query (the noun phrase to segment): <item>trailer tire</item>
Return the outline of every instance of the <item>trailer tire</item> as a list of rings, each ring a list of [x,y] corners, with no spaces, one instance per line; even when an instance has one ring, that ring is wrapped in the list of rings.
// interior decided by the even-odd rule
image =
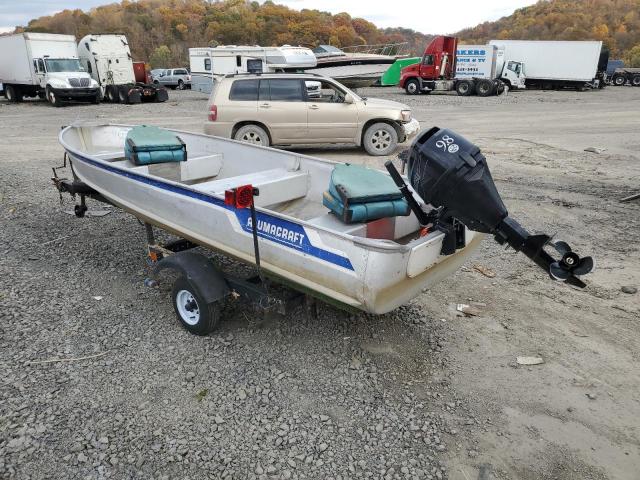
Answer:
[[[363,136],[363,145],[365,150],[369,155],[376,156],[380,156],[389,155],[394,152],[398,144],[398,134],[395,128],[387,123],[380,122],[372,124],[368,127]]]
[[[616,73],[611,80],[611,84],[612,82],[616,87],[620,87],[627,83],[627,78],[623,75],[619,73]]]
[[[23,98],[23,96],[19,89],[15,87],[12,85],[7,85],[4,89],[4,94],[6,99],[10,102],[15,102],[13,103],[21,102]]]
[[[220,301],[209,303],[206,302],[196,286],[186,276],[180,276],[174,283],[171,295],[173,306],[179,321],[185,329],[194,334],[204,336],[216,329],[220,321],[221,306]]]
[[[481,97],[487,97],[494,94],[494,84],[491,80],[483,79],[478,82],[476,87],[477,95]]]
[[[458,95],[463,96],[468,96],[472,95],[474,89],[472,83],[468,81],[461,81],[457,83],[456,87],[456,91]]]
[[[405,90],[408,95],[419,95],[421,92],[420,86],[420,82],[416,79],[410,79],[406,82],[405,86]]]
[[[640,86],[640,75],[636,74],[631,79],[631,85],[636,87]]]
[[[46,97],[49,102],[52,106],[57,107],[57,108],[63,106],[63,102],[62,101],[52,88],[51,89],[48,85],[46,88]]]

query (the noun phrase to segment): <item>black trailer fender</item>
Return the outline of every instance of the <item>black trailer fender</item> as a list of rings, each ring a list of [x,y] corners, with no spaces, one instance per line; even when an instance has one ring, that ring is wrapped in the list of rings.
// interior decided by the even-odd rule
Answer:
[[[211,260],[201,254],[189,251],[184,251],[165,257],[156,263],[153,269],[154,276],[156,276],[164,269],[173,269],[183,274],[193,285],[197,287],[198,292],[207,303],[214,303],[224,298],[230,293],[230,289],[226,281],[224,274],[213,264]]]

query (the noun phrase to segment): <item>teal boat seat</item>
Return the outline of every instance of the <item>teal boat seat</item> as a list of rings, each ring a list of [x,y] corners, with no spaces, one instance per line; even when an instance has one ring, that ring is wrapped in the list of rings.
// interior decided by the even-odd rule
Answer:
[[[132,128],[127,134],[125,145],[125,157],[130,161],[136,165],[145,165],[161,163],[186,161],[187,157],[186,146],[178,136],[171,132],[154,126],[141,125]]]
[[[409,206],[398,188],[390,177],[382,172],[357,165],[341,164],[335,167],[332,173],[329,188],[323,195],[323,205],[344,222],[348,224],[368,222],[382,218],[409,215],[410,211]]]

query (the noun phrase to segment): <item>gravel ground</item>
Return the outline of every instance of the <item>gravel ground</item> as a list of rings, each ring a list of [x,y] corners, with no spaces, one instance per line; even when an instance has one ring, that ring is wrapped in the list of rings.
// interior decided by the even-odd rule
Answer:
[[[14,106],[0,100],[0,160],[3,182],[0,192],[0,371],[0,478],[161,478],[454,479],[636,479],[640,466],[640,412],[638,360],[640,295],[620,292],[622,286],[639,287],[640,204],[618,204],[619,197],[639,191],[640,123],[637,112],[640,89],[610,88],[595,92],[517,92],[498,98],[461,98],[449,95],[408,97],[393,89],[367,89],[360,93],[408,102],[425,129],[435,124],[451,127],[478,143],[488,157],[495,180],[512,214],[532,229],[556,233],[584,254],[594,253],[599,267],[584,292],[552,283],[522,257],[507,253],[488,239],[478,255],[458,273],[399,310],[385,316],[352,315],[320,303],[317,318],[302,306],[289,315],[264,317],[240,304],[227,306],[219,332],[202,338],[187,334],[176,321],[168,297],[170,282],[163,282],[158,289],[145,288],[144,229],[132,217],[112,208],[107,216],[78,219],[67,213],[74,203],[65,197],[61,206],[50,183],[51,167],[61,163],[62,151],[55,138],[60,127],[79,119],[152,124],[201,131],[206,98],[195,92],[173,92],[167,104],[75,106],[57,110],[37,101]],[[356,148],[311,148],[304,152],[337,160],[382,165]],[[546,363],[530,367],[516,366],[516,355],[541,355]],[[478,317],[458,317],[455,304],[476,302]],[[492,268],[497,276],[489,279],[474,269],[474,264]],[[589,146],[607,149],[600,155],[582,151]],[[243,268],[220,258],[227,269]]]

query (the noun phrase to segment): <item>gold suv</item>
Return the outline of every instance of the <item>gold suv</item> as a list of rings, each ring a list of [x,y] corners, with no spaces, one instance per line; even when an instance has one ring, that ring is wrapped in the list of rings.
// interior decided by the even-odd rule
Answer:
[[[419,129],[419,123],[412,118],[410,108],[399,102],[361,97],[338,82],[326,77],[303,74],[279,74],[228,75],[216,81],[208,103],[208,119],[204,127],[205,133],[266,146],[275,145],[349,143],[364,147],[370,155],[390,155],[399,144],[414,136]]]

